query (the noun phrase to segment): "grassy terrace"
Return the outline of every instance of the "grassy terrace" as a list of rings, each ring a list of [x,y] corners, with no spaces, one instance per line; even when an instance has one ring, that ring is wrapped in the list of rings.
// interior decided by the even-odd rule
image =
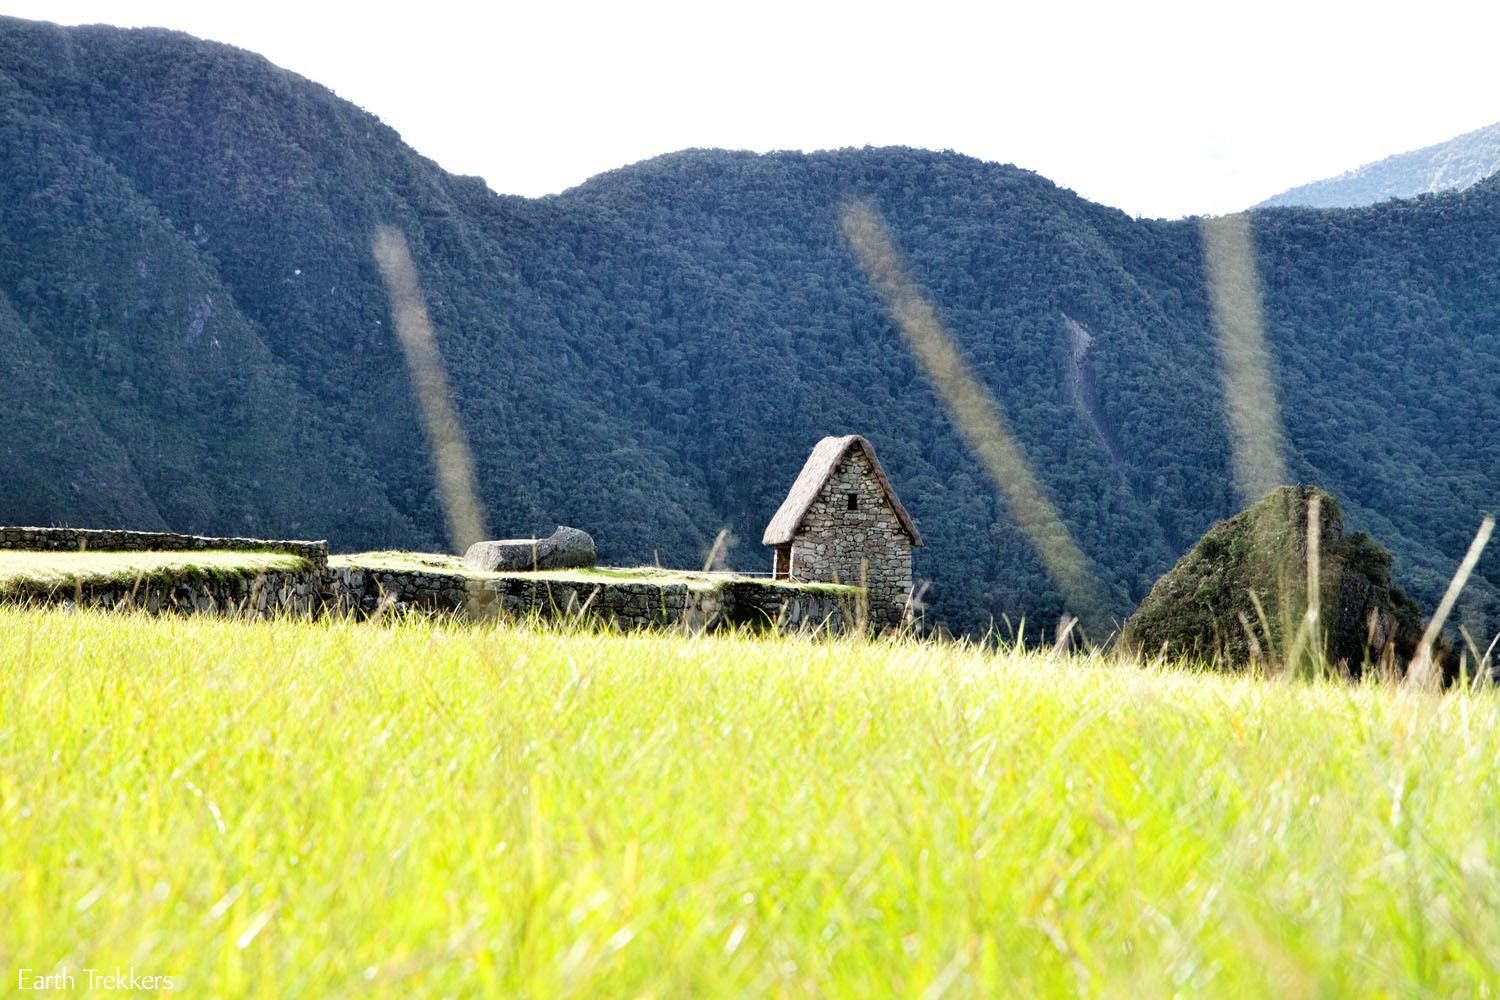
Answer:
[[[673,636],[444,623],[236,622],[0,610],[0,970],[122,967],[173,977],[183,996],[1496,996],[1500,977],[1500,697],[1491,690],[1433,695],[1384,688],[1220,677],[1135,664],[931,643]]]
[[[752,577],[731,573],[667,569],[656,567],[596,567],[576,569],[515,572],[482,572],[466,566],[460,556],[400,551],[380,551],[330,556],[330,567],[346,567],[416,573],[440,573],[478,580],[512,578],[539,579],[607,584],[640,583],[663,585],[684,585],[694,589],[714,589],[730,582],[751,582],[852,594],[857,588],[840,584],[775,581],[765,577]]]
[[[0,594],[40,588],[71,587],[80,583],[131,582],[139,578],[154,580],[162,577],[247,575],[270,570],[295,570],[304,568],[306,562],[298,556],[279,553],[231,551],[153,552],[44,552],[0,550]]]

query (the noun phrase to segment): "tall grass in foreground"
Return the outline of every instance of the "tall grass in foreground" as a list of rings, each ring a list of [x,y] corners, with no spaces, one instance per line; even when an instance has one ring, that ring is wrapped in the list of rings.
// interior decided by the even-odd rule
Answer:
[[[184,995],[938,995],[1494,995],[1500,985],[1500,697],[1488,691],[1437,694],[1377,687],[1238,679],[1010,651],[989,654],[948,645],[571,633],[500,626],[239,623],[0,610],[0,974],[123,967],[173,978]]]

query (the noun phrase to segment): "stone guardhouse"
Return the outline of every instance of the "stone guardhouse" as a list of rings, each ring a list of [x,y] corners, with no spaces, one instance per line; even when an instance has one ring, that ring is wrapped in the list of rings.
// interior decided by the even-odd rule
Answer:
[[[878,629],[900,626],[909,620],[913,548],[923,544],[916,527],[892,487],[871,443],[860,435],[827,436],[816,444],[787,496],[764,532],[763,544],[774,547],[773,576],[778,579],[866,584],[871,625]]]

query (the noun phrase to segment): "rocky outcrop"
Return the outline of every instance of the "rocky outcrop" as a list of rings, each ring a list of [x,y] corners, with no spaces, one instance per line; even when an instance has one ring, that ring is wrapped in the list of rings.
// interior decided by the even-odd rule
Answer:
[[[1335,498],[1314,486],[1279,487],[1248,509],[1214,526],[1154,587],[1122,629],[1119,645],[1146,654],[1191,658],[1229,669],[1243,668],[1255,660],[1282,662],[1290,655],[1308,608],[1309,507],[1316,501],[1318,512],[1318,621],[1308,646],[1321,636],[1326,662],[1357,675],[1372,664],[1402,670],[1413,655],[1423,627],[1420,609],[1391,580],[1391,554],[1362,532],[1344,535],[1342,515]]]
[[[1068,334],[1067,365],[1065,379],[1076,409],[1083,417],[1093,432],[1096,441],[1104,452],[1122,485],[1129,485],[1129,471],[1118,443],[1100,414],[1088,353],[1094,338],[1084,325],[1065,315],[1064,321]]]
[[[596,560],[596,550],[592,537],[582,530],[560,525],[552,535],[544,539],[516,539],[478,542],[470,546],[464,555],[465,563],[472,568],[485,572],[560,569],[592,567]]]

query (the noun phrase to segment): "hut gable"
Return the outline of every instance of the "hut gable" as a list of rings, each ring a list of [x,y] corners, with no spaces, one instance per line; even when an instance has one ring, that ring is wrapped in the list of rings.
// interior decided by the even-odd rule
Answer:
[[[879,490],[879,502],[888,508],[913,547],[923,545],[916,526],[891,487],[889,479],[869,442],[860,435],[826,436],[813,449],[787,496],[764,532],[763,545],[778,545],[792,541],[814,503],[821,498],[826,502],[834,492],[832,480],[842,471],[841,479],[868,477]]]

